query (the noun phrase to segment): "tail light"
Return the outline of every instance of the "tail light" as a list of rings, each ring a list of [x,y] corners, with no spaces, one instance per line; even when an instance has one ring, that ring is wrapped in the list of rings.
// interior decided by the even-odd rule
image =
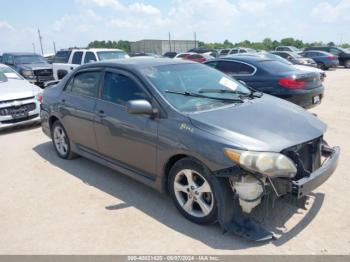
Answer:
[[[291,78],[283,78],[279,79],[278,83],[283,87],[291,89],[300,89],[304,88],[306,83],[305,82],[304,80],[300,80]]]
[[[338,59],[334,56],[327,56],[326,58],[329,60],[335,60]]]
[[[38,94],[37,97],[37,101],[38,99],[39,103],[42,103],[43,99],[43,95],[42,94]]]

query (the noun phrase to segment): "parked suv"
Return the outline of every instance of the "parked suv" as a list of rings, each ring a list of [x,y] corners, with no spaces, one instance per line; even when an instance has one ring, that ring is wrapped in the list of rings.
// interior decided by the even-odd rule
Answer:
[[[339,65],[343,66],[347,68],[350,68],[350,51],[346,49],[339,47],[328,46],[325,46],[321,47],[313,47],[305,48],[304,52],[305,51],[324,51],[333,54],[333,55],[338,57],[339,61]]]
[[[257,53],[257,51],[253,49],[249,48],[247,48],[237,47],[239,48],[225,49],[220,50],[219,55],[221,57],[228,55],[234,54],[249,53]]]
[[[118,49],[101,49],[95,48],[97,49],[75,49],[61,50],[57,52],[53,60],[53,73],[55,80],[59,80],[63,78],[67,74],[80,65],[93,62],[99,61],[129,58],[128,54],[122,50]]]
[[[257,241],[272,239],[273,234],[250,219],[249,215],[253,209],[269,199],[276,199],[283,195],[289,195],[295,202],[308,194],[328,179],[336,169],[340,151],[338,147],[329,147],[323,138],[327,126],[314,115],[293,104],[275,97],[255,91],[217,70],[199,63],[172,59],[135,59],[124,60],[83,65],[55,86],[44,91],[41,117],[43,131],[51,138],[58,157],[70,159],[77,155],[86,157],[123,173],[160,191],[169,193],[179,211],[188,219],[198,224],[209,224],[219,221],[224,230]]]
[[[20,74],[26,79],[30,82],[41,87],[45,87],[45,82],[52,81],[53,77],[52,65],[47,62],[44,57],[34,53],[21,53],[18,52],[14,53],[4,53],[2,58],[2,62],[12,68]]]

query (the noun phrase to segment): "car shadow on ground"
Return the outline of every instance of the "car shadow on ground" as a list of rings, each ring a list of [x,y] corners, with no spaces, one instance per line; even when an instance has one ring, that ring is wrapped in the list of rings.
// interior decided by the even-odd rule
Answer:
[[[69,161],[61,159],[57,156],[51,142],[47,142],[37,146],[33,149],[37,154],[50,163],[71,175],[78,178],[83,182],[113,196],[118,199],[118,204],[111,204],[101,207],[111,212],[118,212],[118,210],[132,207],[136,208],[151,217],[170,228],[199,241],[215,249],[236,250],[241,249],[245,249],[266,244],[266,242],[262,243],[251,242],[235,236],[231,234],[224,234],[218,224],[207,226],[201,226],[190,222],[181,216],[172,203],[169,197],[150,188],[110,169],[87,159],[79,158]],[[313,194],[311,197],[313,202],[297,224],[290,228],[285,228],[285,223],[296,213],[302,210],[283,201],[276,201],[274,208],[269,210],[268,214],[261,209],[256,211],[254,215],[260,216],[260,221],[264,217],[262,223],[267,229],[272,230],[278,234],[282,234],[280,238],[271,242],[273,245],[278,246],[282,245],[294,237],[306,227],[313,219],[321,208],[324,198],[324,194]],[[130,224],[139,222],[136,221],[130,221]]]
[[[12,127],[7,127],[5,128],[0,130],[0,136],[5,135],[22,132],[25,132],[34,129],[38,128],[41,126],[40,122],[36,122],[32,123],[21,125],[16,126]]]

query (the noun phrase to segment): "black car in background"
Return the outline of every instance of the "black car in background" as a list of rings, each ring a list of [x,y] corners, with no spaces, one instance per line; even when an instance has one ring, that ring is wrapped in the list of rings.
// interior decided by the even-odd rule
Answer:
[[[350,51],[346,49],[340,47],[328,46],[324,46],[320,47],[313,47],[305,48],[304,51],[322,51],[330,53],[338,57],[339,61],[339,65],[343,66],[346,68],[350,68]]]
[[[297,69],[284,63],[269,58],[249,55],[234,55],[209,61],[204,64],[206,64],[217,69],[238,80],[244,81],[249,86],[259,91],[287,100],[305,108],[310,108],[315,106],[320,103],[323,97],[324,89],[319,73],[303,71]]]
[[[317,65],[315,61],[313,59],[309,58],[302,57],[302,56],[294,52],[286,51],[272,51],[271,53],[275,55],[277,55],[287,60],[293,64],[301,65],[310,66],[316,67]]]
[[[45,83],[46,82],[54,80],[53,76],[53,72],[52,65],[48,63],[46,59],[39,55],[34,53],[18,52],[14,52],[12,53],[4,53],[2,59],[2,63],[6,64],[22,75],[26,79],[30,82],[40,87],[44,87]]]
[[[310,58],[312,59],[316,62],[318,67],[323,70],[327,70],[330,68],[336,68],[339,64],[339,62],[338,57],[330,53],[323,51],[318,51],[312,50],[314,51],[305,51],[300,53],[300,55],[306,58]]]
[[[170,58],[174,58],[177,54],[177,52],[167,52],[162,55],[165,57]]]

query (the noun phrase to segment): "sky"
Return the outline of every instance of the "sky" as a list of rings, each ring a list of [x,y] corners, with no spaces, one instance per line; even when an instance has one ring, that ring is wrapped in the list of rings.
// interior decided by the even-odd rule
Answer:
[[[167,39],[170,31],[172,39],[179,39],[192,40],[196,31],[198,40],[208,42],[222,42],[227,39],[232,42],[237,42],[245,40],[254,41],[260,41],[267,37],[278,40],[287,37],[293,37],[307,42],[322,41],[327,43],[331,41],[338,43],[350,43],[350,0],[167,0],[62,0],[58,1],[36,0],[0,0],[0,52],[17,51],[33,51],[33,43],[38,53],[40,49],[37,30],[41,30],[44,53],[53,53],[53,41],[58,49],[74,46],[84,47],[92,40],[125,40],[134,41],[144,39]]]

